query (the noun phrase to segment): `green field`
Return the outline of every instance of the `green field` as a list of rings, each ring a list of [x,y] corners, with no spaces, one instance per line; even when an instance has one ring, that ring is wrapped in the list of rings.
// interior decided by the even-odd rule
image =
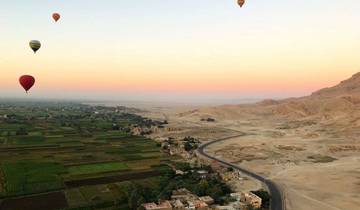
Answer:
[[[10,138],[9,140],[12,144],[19,145],[32,145],[41,144],[45,143],[45,137],[41,135],[36,136],[32,135],[28,135],[26,136],[15,136]]]
[[[116,162],[114,163],[105,163],[89,164],[85,165],[73,166],[68,168],[68,172],[71,174],[84,174],[95,173],[111,171],[116,171],[126,169],[128,169],[128,167],[126,163],[120,163]]]
[[[18,196],[31,196],[54,192],[62,192],[66,198],[69,209],[95,209],[99,207],[111,207],[115,202],[126,210],[129,187],[140,181],[131,181],[131,174],[145,180],[145,184],[155,188],[156,184],[151,184],[156,177],[143,177],[144,172],[159,171],[163,174],[162,169],[168,167],[161,164],[161,160],[169,160],[168,156],[160,152],[160,147],[153,141],[142,136],[132,136],[129,127],[134,124],[138,126],[154,126],[158,122],[153,122],[136,115],[119,112],[115,112],[115,108],[107,107],[93,107],[79,104],[55,103],[4,103],[0,104],[0,205],[1,199],[5,200],[14,198]],[[71,182],[81,183],[72,187]],[[128,180],[122,183],[121,179]],[[7,115],[6,119],[1,117]]]
[[[1,165],[1,169],[4,175],[5,179],[5,191],[7,195],[18,194],[26,194],[58,189],[62,188],[63,186],[61,175],[63,173],[67,170],[60,164],[55,163],[51,162],[43,162],[40,160],[37,161],[33,160],[29,160],[27,161],[18,161],[13,163],[9,162],[8,163],[4,162]]]

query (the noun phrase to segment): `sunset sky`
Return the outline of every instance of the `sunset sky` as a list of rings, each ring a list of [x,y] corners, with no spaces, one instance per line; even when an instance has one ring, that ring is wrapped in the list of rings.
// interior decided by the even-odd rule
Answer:
[[[360,0],[249,0],[241,10],[233,0],[0,0],[0,73],[0,97],[12,97],[69,99],[134,100],[193,101],[222,101],[227,102],[244,98],[277,98],[306,95],[317,89],[335,84],[360,70]],[[24,74],[30,74],[36,77],[36,85],[26,95],[18,83],[18,77]],[[41,41],[42,47],[35,56],[28,45],[33,38]],[[50,18],[53,12],[61,12],[62,18],[57,24]]]

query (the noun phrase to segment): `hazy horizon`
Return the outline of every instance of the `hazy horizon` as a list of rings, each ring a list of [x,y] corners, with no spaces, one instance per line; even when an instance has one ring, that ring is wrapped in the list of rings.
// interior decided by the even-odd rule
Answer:
[[[108,99],[80,98],[42,97],[29,97],[31,98],[23,97],[5,97],[1,96],[0,101],[13,102],[67,102],[82,103],[92,105],[117,106],[139,106],[143,105],[160,106],[192,106],[215,105],[234,104],[238,104],[255,103],[266,99],[268,98],[237,98],[215,99],[210,98],[208,99],[182,99],[161,99],[157,98],[153,99],[140,98],[130,99],[132,98],[114,99]],[[281,98],[273,98],[276,99],[283,99]]]
[[[345,2],[320,0],[315,2],[311,0],[248,1],[241,10],[234,0],[196,0],[173,1],[153,0],[124,1],[110,0],[105,2],[79,0],[75,2],[70,0],[54,1],[0,1],[0,32],[2,39],[0,57],[0,68],[2,73],[0,85],[0,97],[96,100],[163,101],[194,103],[226,103],[249,99],[280,98],[304,96],[321,88],[332,86],[345,79],[360,70],[359,60],[360,50],[360,29],[357,25],[360,18],[360,0],[349,0]],[[30,74],[36,77],[36,84],[27,95],[19,85],[18,78],[24,74]],[[42,42],[42,47],[35,56],[28,46],[28,41],[36,38]],[[63,16],[59,22],[55,24],[51,17],[52,12],[58,12]]]

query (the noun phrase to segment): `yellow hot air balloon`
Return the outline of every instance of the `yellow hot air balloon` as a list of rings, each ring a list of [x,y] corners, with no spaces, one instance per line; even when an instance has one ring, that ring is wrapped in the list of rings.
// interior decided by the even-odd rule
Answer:
[[[238,4],[241,8],[245,3],[245,0],[238,0]]]
[[[37,40],[31,40],[29,44],[29,45],[34,52],[35,53],[40,49],[41,45],[41,43]]]

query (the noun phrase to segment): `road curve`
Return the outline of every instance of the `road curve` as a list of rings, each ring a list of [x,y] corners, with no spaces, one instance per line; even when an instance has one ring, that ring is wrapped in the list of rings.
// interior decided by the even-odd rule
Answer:
[[[219,142],[224,141],[241,136],[244,136],[242,135],[235,135],[237,136],[233,136],[219,139],[202,144],[197,150],[197,152],[203,156],[204,156],[209,159],[216,161],[225,166],[234,168],[247,175],[265,184],[268,188],[270,192],[271,197],[270,204],[270,210],[285,210],[285,207],[283,195],[280,189],[274,182],[246,169],[245,169],[233,164],[217,158],[210,155],[204,151],[206,147]]]

